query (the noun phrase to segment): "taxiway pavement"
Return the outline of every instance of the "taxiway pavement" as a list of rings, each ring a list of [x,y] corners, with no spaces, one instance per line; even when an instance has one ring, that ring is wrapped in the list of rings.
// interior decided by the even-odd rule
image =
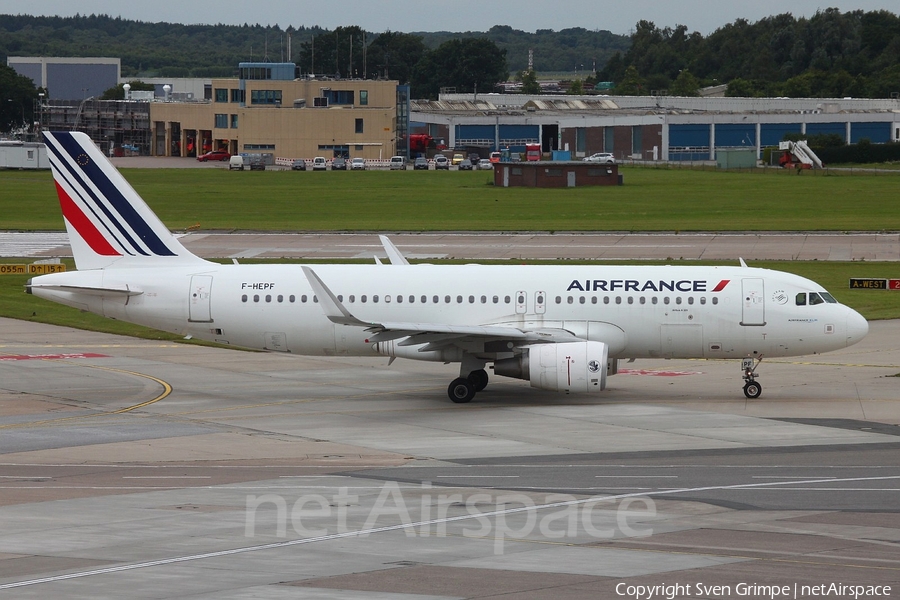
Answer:
[[[842,351],[806,359],[766,360],[760,368],[763,397],[746,400],[736,361],[638,361],[610,379],[609,389],[598,397],[565,396],[531,389],[525,382],[497,378],[469,405],[453,405],[445,394],[455,366],[380,359],[303,357],[237,351],[84,332],[25,321],[0,319],[0,598],[377,598],[615,598],[617,586],[692,584],[689,597],[737,597],[737,584],[819,585],[825,583],[900,586],[900,393],[900,321],[873,322],[866,340]],[[700,594],[696,582],[731,586],[730,595]]]

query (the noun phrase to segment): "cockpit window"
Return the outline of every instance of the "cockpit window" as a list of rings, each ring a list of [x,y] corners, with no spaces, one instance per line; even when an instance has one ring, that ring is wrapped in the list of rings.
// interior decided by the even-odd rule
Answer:
[[[809,305],[816,305],[821,304],[825,302],[818,293],[813,292],[809,294]]]
[[[828,303],[838,303],[836,299],[830,294],[826,292],[822,291],[824,292],[820,292],[821,297]]]
[[[796,297],[796,305],[799,306],[805,306],[806,304],[806,293],[798,293]]]

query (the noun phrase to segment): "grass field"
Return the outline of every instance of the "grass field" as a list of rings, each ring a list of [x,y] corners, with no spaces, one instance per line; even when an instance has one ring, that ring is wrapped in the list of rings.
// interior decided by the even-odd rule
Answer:
[[[733,172],[681,169],[623,167],[624,187],[560,189],[494,188],[489,172],[293,172],[289,171],[235,172],[219,169],[122,169],[124,175],[171,229],[308,231],[316,230],[413,231],[421,230],[590,231],[900,231],[900,177],[888,175],[800,175],[776,170]],[[752,265],[788,271],[813,279],[869,319],[900,318],[900,293],[847,290],[849,277],[899,277],[894,263],[756,262]],[[62,230],[63,225],[50,172],[0,171],[0,230]],[[170,335],[85,313],[23,294],[26,276],[0,277],[0,316],[158,339],[177,339]]]
[[[770,170],[736,172],[646,168],[623,166],[624,186],[560,189],[494,188],[492,172],[374,172],[233,172],[217,169],[122,169],[122,173],[173,231],[194,227],[207,230],[280,230],[437,231],[443,230],[582,231],[867,231],[900,230],[900,176],[854,174],[816,175]],[[0,230],[59,230],[63,227],[50,172],[1,171],[0,180]]]

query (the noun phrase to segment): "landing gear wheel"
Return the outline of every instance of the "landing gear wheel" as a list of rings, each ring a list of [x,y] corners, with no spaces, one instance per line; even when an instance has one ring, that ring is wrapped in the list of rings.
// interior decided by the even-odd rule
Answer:
[[[760,383],[753,381],[749,381],[751,382],[746,383],[743,389],[745,396],[752,399],[758,398],[761,394],[762,389]]]
[[[471,382],[476,392],[482,391],[488,385],[489,379],[487,372],[483,369],[470,372],[467,378],[469,382]]]
[[[448,394],[451,400],[455,403],[468,403],[473,399],[476,392],[476,389],[472,382],[465,378],[458,378],[453,380],[448,388]]]

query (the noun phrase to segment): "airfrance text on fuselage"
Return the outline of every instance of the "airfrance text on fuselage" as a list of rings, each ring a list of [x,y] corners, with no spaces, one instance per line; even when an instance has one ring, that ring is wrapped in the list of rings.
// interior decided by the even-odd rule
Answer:
[[[647,280],[642,282],[638,280],[573,280],[566,291],[578,290],[584,292],[594,292],[598,291],[605,292],[622,291],[643,292],[647,291],[658,292],[666,291],[695,292],[720,292],[731,280],[721,280],[712,290],[708,290],[708,282],[704,280]]]

